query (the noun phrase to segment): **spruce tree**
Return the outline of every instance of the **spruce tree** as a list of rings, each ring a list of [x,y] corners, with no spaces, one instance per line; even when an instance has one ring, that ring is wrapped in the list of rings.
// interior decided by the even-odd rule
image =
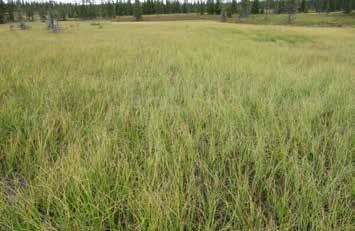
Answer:
[[[14,0],[9,0],[7,5],[8,19],[9,22],[14,22],[15,20],[14,12],[15,10],[15,5],[13,1]]]
[[[5,8],[6,6],[4,2],[2,1],[4,0],[0,0],[0,24],[6,23],[5,22]]]
[[[336,0],[329,0],[330,2],[329,6],[330,4],[330,11],[332,12],[336,11]]]
[[[301,3],[300,8],[300,12],[306,13],[307,11],[306,0],[302,0]]]
[[[231,18],[233,14],[232,6],[233,5],[229,4],[225,7],[226,13],[228,18]]]
[[[343,0],[343,12],[346,14],[350,14],[352,11],[352,0]]]
[[[226,22],[227,20],[226,6],[225,5],[221,6],[224,8],[221,9],[220,18],[221,23],[222,22]]]
[[[327,13],[331,12],[331,5],[330,0],[326,0],[325,5],[325,9]]]
[[[205,13],[205,5],[202,1],[198,3],[198,8],[200,15],[204,15]]]
[[[287,5],[288,21],[289,25],[290,24],[292,23],[294,19],[294,15],[296,11],[296,4],[295,0],[288,0]]]
[[[212,0],[207,0],[207,13],[210,14],[214,14],[214,1]]]
[[[221,4],[220,0],[216,0],[215,7],[215,14],[219,15],[220,13],[221,15]]]
[[[47,11],[44,7],[40,7],[38,10],[38,14],[40,18],[41,21],[44,22],[46,21],[47,17]]]
[[[131,0],[127,0],[127,15],[132,15],[132,7]]]
[[[236,0],[232,0],[231,6],[231,10],[232,14],[238,13],[237,12],[237,4]]]
[[[136,21],[138,21],[142,20],[142,7],[139,1],[140,0],[135,0],[135,2],[133,8],[133,14],[135,18]]]
[[[244,19],[248,17],[249,11],[249,0],[241,0],[241,7],[239,17],[240,19]]]
[[[55,2],[52,0],[49,3],[49,7],[50,7],[49,11],[48,24],[48,30],[55,33],[59,31],[59,27],[57,19],[57,16],[55,10]]]
[[[259,14],[259,0],[254,0],[252,5],[251,12],[253,14]]]

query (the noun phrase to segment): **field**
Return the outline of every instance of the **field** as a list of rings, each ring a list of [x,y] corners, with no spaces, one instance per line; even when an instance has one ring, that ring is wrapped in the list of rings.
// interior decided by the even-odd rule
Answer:
[[[251,25],[200,21],[181,21],[177,22],[99,22],[62,22],[62,32],[55,34],[47,33],[45,24],[33,23],[30,30],[9,30],[8,26],[0,25],[0,230],[271,230],[350,230],[352,223],[352,200],[354,193],[352,174],[352,155],[354,151],[355,28],[317,28]]]
[[[331,13],[299,13],[293,16],[293,19],[291,25],[298,26],[327,27],[355,27],[355,12],[347,15],[340,12],[333,12]],[[232,23],[254,24],[271,25],[289,25],[288,16],[287,14],[265,14],[251,15],[246,19],[242,21],[239,20],[239,15],[234,14],[231,18],[227,18],[227,22]],[[188,14],[176,14],[154,15],[144,15],[142,21],[169,21],[192,20],[199,20],[216,21],[220,21],[220,15],[208,15],[206,14],[202,15],[194,13]],[[135,21],[134,17],[130,16],[120,16],[112,20],[119,22],[130,22]]]

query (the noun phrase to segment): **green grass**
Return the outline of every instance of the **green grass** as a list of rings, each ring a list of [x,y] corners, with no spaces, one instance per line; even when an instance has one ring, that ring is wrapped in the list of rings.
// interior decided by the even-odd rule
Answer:
[[[309,13],[295,14],[293,17],[292,25],[303,26],[310,26],[331,27],[355,27],[355,11],[351,14],[344,14],[341,12],[335,12],[333,13]],[[269,15],[252,15],[243,23],[258,24],[283,25],[288,25],[288,14],[271,14]]]
[[[331,13],[300,13],[296,14],[293,17],[292,25],[301,26],[333,27],[355,27],[355,12],[348,15],[341,12],[333,12]],[[288,14],[271,14],[267,15],[263,14],[257,15],[251,15],[244,21],[239,21],[238,15],[234,15],[230,18],[227,19],[228,22],[233,23],[257,24],[276,25],[288,25]],[[143,21],[170,21],[193,20],[199,20],[220,21],[220,15],[203,15],[192,13],[190,14],[180,14],[146,15],[143,16]],[[114,21],[123,22],[135,21],[134,17],[130,16],[122,16],[114,18]]]
[[[353,188],[352,171],[352,153],[354,149],[354,115],[355,31],[351,28],[318,28],[242,25],[201,21],[187,22],[121,23],[100,22],[99,27],[88,22],[74,22],[62,23],[62,33],[48,34],[44,24],[31,24],[32,29],[10,31],[6,25],[0,26],[0,225],[1,230],[202,230],[351,230]]]

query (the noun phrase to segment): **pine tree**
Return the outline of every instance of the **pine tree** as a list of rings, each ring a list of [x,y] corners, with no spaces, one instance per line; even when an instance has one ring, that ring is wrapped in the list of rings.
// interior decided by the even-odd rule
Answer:
[[[34,21],[34,11],[32,3],[27,3],[25,6],[25,10],[27,19],[31,21]]]
[[[231,18],[233,14],[232,5],[233,4],[228,4],[225,8],[226,13],[228,18]]]
[[[6,23],[5,22],[5,8],[6,6],[4,2],[2,1],[4,0],[0,0],[0,24]]]
[[[127,15],[132,15],[132,7],[131,0],[127,0]]]
[[[223,5],[221,10],[220,17],[220,21],[222,22],[226,22],[227,20],[226,6],[224,5]]]
[[[287,5],[288,21],[289,25],[290,24],[292,23],[294,19],[294,15],[296,10],[296,4],[295,0],[288,0]]]
[[[244,19],[248,17],[249,11],[249,0],[241,0],[241,8],[239,16],[240,19]]]
[[[205,14],[205,4],[202,2],[198,2],[198,9],[200,14],[203,15]]]
[[[15,10],[15,5],[13,1],[14,0],[8,0],[7,8],[8,16],[8,21],[10,22],[14,22],[15,20],[14,12]]]
[[[300,12],[306,13],[307,11],[306,0],[302,0],[300,7]]]
[[[330,4],[329,5],[331,13],[332,12],[336,11],[336,0],[329,0]]]
[[[46,9],[44,8],[46,7],[40,7],[38,10],[38,14],[40,18],[41,21],[44,22],[45,22],[47,18],[47,14],[48,14]]]
[[[254,0],[252,5],[251,12],[253,14],[259,14],[259,0]]]
[[[48,30],[55,33],[59,31],[58,21],[57,20],[57,16],[55,10],[55,2],[52,0],[49,3],[49,7],[50,7],[49,11],[49,15],[48,20],[49,18],[48,25]]]
[[[325,9],[327,13],[331,12],[331,5],[330,0],[326,0],[325,5]]]
[[[142,20],[142,7],[139,1],[140,0],[135,0],[135,2],[133,8],[133,14],[137,22],[138,21]]]
[[[352,11],[352,0],[343,0],[343,12],[346,14],[350,14]]]
[[[207,0],[207,13],[210,14],[214,14],[214,0]]]
[[[322,0],[314,0],[314,5],[313,3],[316,12],[320,13],[321,11],[322,13]]]
[[[188,1],[186,0],[184,0],[184,2],[182,6],[182,13],[187,13],[188,11]]]
[[[221,4],[220,0],[216,0],[215,7],[215,14],[220,15],[221,13]]]
[[[237,4],[236,0],[232,0],[231,6],[231,10],[232,14],[237,13]]]
[[[266,21],[268,20],[268,16],[270,12],[271,9],[273,9],[274,13],[277,13],[277,8],[273,8],[275,7],[273,0],[266,0],[264,4],[263,11],[262,13],[264,14],[264,20]]]
[[[66,19],[66,10],[62,4],[61,4],[57,7],[58,9],[58,16],[59,20],[65,21]]]

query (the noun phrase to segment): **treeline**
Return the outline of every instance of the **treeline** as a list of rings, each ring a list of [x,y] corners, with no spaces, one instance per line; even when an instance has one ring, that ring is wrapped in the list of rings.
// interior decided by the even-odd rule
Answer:
[[[131,2],[131,0],[122,0],[110,1],[99,4],[94,4],[94,2],[89,0],[83,0],[82,4],[66,3],[57,3],[55,6],[56,17],[60,20],[65,20],[69,18],[86,19],[104,18],[109,19],[119,16],[130,15],[138,16],[140,15],[159,14],[193,13],[206,14],[225,14],[230,17],[234,14],[244,12],[247,16],[249,13],[256,14],[261,14],[266,12],[270,12],[278,14],[285,13],[290,13],[290,9],[296,12],[325,12],[342,11],[345,13],[351,13],[355,0],[262,0],[253,0],[255,1],[245,0],[237,1],[235,0],[225,3],[220,0],[199,0],[193,1],[163,0],[148,0]],[[23,20],[33,21],[37,18],[42,20],[46,20],[49,12],[50,2],[32,2],[14,1],[10,0],[5,3],[4,0],[0,0],[0,23],[12,22]]]

